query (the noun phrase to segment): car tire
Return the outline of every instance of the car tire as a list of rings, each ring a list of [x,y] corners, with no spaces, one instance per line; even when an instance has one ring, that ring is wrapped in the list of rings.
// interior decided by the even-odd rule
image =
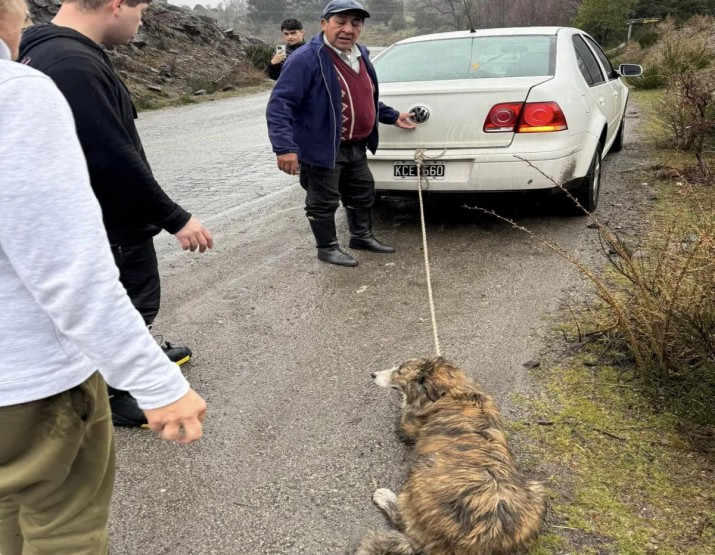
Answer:
[[[579,186],[571,192],[573,196],[586,211],[590,213],[594,211],[597,207],[601,184],[602,154],[603,146],[598,143],[588,171],[586,175]],[[571,209],[575,215],[583,215],[583,211],[577,206],[574,203]]]
[[[623,148],[624,144],[625,128],[625,111],[619,126],[618,131],[609,152],[620,152]]]

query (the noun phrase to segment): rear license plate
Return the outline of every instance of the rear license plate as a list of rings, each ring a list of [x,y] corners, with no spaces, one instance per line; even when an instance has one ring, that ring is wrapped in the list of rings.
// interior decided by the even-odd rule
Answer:
[[[413,162],[404,162],[395,162],[393,168],[393,179],[417,179],[419,176],[419,168],[417,164]],[[441,162],[436,162],[426,161],[424,167],[424,176],[428,179],[445,179],[445,164]]]

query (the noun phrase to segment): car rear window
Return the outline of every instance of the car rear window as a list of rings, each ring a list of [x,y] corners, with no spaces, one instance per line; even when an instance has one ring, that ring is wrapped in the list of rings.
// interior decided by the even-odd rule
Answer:
[[[554,72],[555,35],[520,35],[512,36],[467,37],[398,44],[382,54],[374,63],[380,83],[400,82],[522,77],[527,76],[552,76]]]

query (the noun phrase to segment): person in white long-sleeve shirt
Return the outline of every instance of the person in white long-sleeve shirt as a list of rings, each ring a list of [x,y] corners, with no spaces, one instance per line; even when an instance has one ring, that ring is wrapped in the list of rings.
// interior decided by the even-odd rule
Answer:
[[[24,0],[0,0],[0,353],[0,554],[32,553],[38,555],[96,555],[108,553],[107,522],[114,477],[113,431],[105,382],[115,388],[131,392],[145,412],[150,428],[167,440],[188,444],[200,438],[207,405],[156,343],[120,283],[98,205],[92,190],[70,107],[49,77],[14,61],[27,8]]]

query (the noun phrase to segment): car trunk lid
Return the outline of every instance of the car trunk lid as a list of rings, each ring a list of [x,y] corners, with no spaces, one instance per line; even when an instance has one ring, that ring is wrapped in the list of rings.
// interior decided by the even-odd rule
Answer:
[[[412,82],[408,83],[387,83],[380,86],[380,100],[401,112],[414,112],[418,126],[414,131],[408,131],[389,125],[380,125],[380,149],[443,148],[490,148],[511,145],[514,132],[485,133],[483,129],[486,117],[494,105],[507,102],[525,102],[532,87],[552,78],[542,76],[492,79]]]

